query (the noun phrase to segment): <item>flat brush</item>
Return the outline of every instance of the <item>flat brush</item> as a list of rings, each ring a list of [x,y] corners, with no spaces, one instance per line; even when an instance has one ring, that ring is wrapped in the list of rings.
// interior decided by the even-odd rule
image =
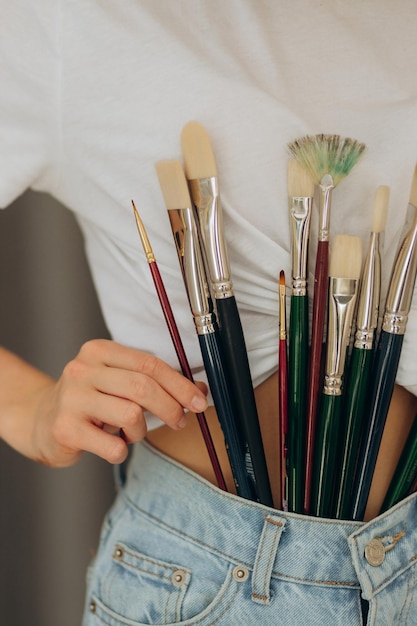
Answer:
[[[281,270],[279,280],[279,356],[278,379],[279,401],[280,444],[280,463],[281,485],[281,494],[282,510],[288,511],[288,476],[287,469],[288,449],[287,445],[288,429],[288,369],[287,346],[286,313],[286,295],[285,274]]]
[[[312,136],[308,135],[288,144],[291,155],[306,168],[319,190],[319,229],[314,282],[313,311],[309,367],[307,409],[307,430],[309,438],[308,442],[309,450],[314,448],[317,406],[320,388],[321,368],[321,360],[327,299],[328,267],[328,253],[331,206],[333,190],[350,172],[359,159],[365,148],[365,145],[349,138],[343,138],[338,135],[319,134]],[[307,484],[304,509],[305,514],[309,512],[309,484]],[[309,464],[313,455],[309,451]]]
[[[350,341],[352,323],[361,270],[362,254],[360,238],[347,235],[338,235],[334,240],[330,261],[328,329],[324,386],[317,419],[317,431],[315,445],[311,502],[311,510],[313,514],[323,517],[333,517],[332,503],[333,488],[337,457],[338,442],[341,429],[342,389],[346,357]]]
[[[178,359],[183,375],[189,380],[193,382],[193,377],[173,313],[169,301],[149,239],[146,232],[145,228],[133,201],[132,202],[135,218],[139,234],[146,257],[165,319]],[[227,487],[222,472],[204,413],[197,413],[196,415],[207,450],[218,485],[222,489],[227,491]]]
[[[288,463],[289,485],[288,491],[289,511],[302,513],[304,509],[304,484],[311,484],[310,470],[305,477],[305,470],[312,465],[309,461],[312,450],[308,447],[306,464],[306,409],[309,338],[307,278],[308,247],[314,188],[314,184],[307,170],[296,159],[291,159],[288,168],[288,188],[291,237],[292,281],[289,332],[289,350],[288,403],[288,438],[289,442]]]
[[[208,270],[211,290],[215,300],[225,364],[235,409],[243,432],[248,465],[252,468],[257,498],[260,502],[269,506],[273,506],[272,496],[263,446],[251,376],[243,331],[232,284],[223,227],[222,210],[218,182],[216,163],[208,134],[203,126],[196,122],[189,122],[183,129],[181,137],[186,176],[189,182],[191,196],[196,209],[206,266]]]
[[[244,445],[238,430],[225,372],[219,336],[213,311],[198,237],[197,226],[186,179],[181,163],[176,160],[165,160],[155,164],[159,181],[169,216],[174,239],[199,342],[204,364],[218,417],[224,436],[228,456],[238,496],[253,500],[255,496],[253,480],[246,467]]]
[[[370,413],[360,450],[358,466],[353,493],[351,515],[352,520],[362,520],[364,516],[378,453],[393,392],[405,332],[413,294],[417,271],[417,167],[416,165],[412,183],[408,210],[411,220],[411,225],[403,238],[393,266],[389,285],[381,331],[376,351],[371,392],[369,401]]]
[[[343,430],[339,455],[341,459],[340,468],[336,482],[336,501],[335,517],[348,520],[350,512],[351,495],[363,426],[368,405],[367,398],[369,390],[371,371],[374,353],[376,332],[378,324],[381,283],[381,237],[385,229],[390,191],[388,186],[380,186],[377,190],[375,198],[372,228],[367,252],[362,273],[360,290],[358,301],[355,338],[351,356],[345,394],[346,400],[343,415]]]

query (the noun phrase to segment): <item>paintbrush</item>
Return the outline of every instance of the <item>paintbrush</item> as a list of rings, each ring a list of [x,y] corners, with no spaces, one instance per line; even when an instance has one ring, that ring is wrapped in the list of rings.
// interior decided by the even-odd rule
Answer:
[[[304,509],[304,486],[311,483],[310,470],[305,477],[305,471],[311,464],[306,461],[306,410],[309,337],[307,279],[308,246],[314,189],[314,184],[307,170],[296,159],[291,159],[288,168],[288,184],[289,206],[291,236],[292,282],[289,330],[289,340],[288,413],[289,446],[288,457],[288,505],[290,511],[302,513]],[[307,460],[313,452],[307,446]]]
[[[280,443],[280,463],[281,485],[281,496],[282,510],[288,511],[288,476],[287,467],[288,449],[287,445],[288,421],[288,368],[287,345],[286,314],[286,295],[285,274],[281,270],[279,280],[279,356],[278,379],[279,403]]]
[[[183,375],[188,379],[193,382],[193,377],[178,329],[157,263],[148,237],[145,228],[134,203],[132,199],[132,204],[139,234],[141,241],[164,316],[178,359]],[[223,490],[228,491],[207,423],[204,413],[196,413],[197,418],[207,450],[218,485]]]
[[[251,500],[255,499],[254,482],[247,470],[243,441],[238,429],[225,372],[216,322],[212,307],[198,236],[197,225],[186,179],[181,163],[177,160],[165,160],[155,164],[158,177],[170,220],[171,226],[181,268],[206,372],[218,418],[224,435],[227,452],[238,496]]]
[[[365,415],[368,405],[367,401],[375,343],[376,332],[378,325],[381,284],[381,238],[385,228],[387,216],[390,190],[388,186],[380,186],[377,190],[375,199],[372,228],[367,252],[362,273],[360,291],[358,302],[355,338],[350,361],[345,394],[346,400],[343,415],[343,434],[341,438],[340,456],[341,460],[335,491],[335,514],[337,518],[348,519],[350,512],[351,494]]]
[[[417,478],[417,415],[415,418],[399,460],[382,505],[380,513],[384,512],[399,502],[408,495],[415,491],[415,482]]]
[[[222,210],[220,198],[216,164],[210,140],[205,128],[197,122],[190,122],[183,128],[181,139],[186,174],[189,184],[192,199],[196,209],[204,255],[212,293],[216,302],[216,309],[225,363],[236,413],[240,422],[245,439],[245,445],[252,467],[257,497],[261,503],[272,506],[273,502],[257,411],[244,335],[232,284],[223,227]]]
[[[338,443],[341,428],[342,388],[346,358],[350,341],[352,324],[361,269],[362,257],[361,238],[347,235],[337,235],[334,240],[330,257],[328,300],[328,323],[325,374],[324,385],[317,418],[311,499],[311,510],[313,514],[322,517],[331,517],[333,513],[332,506],[333,486],[336,467]]]
[[[350,172],[363,152],[365,145],[355,140],[334,135],[319,134],[314,136],[305,136],[289,144],[289,149],[294,158],[306,168],[319,190],[319,228],[315,272],[309,367],[307,404],[307,426],[309,450],[313,450],[316,424],[316,417],[321,375],[321,361],[327,299],[328,269],[328,253],[331,205],[333,190]],[[308,513],[310,505],[308,488],[305,497],[304,513]],[[313,455],[309,452],[309,463]]]
[[[412,299],[417,270],[417,167],[416,165],[411,188],[408,211],[411,225],[403,238],[393,266],[386,301],[382,327],[376,351],[370,400],[370,414],[361,445],[352,501],[351,516],[353,520],[362,520],[364,516],[380,444],[393,392],[402,346]],[[406,228],[409,226],[406,219]]]

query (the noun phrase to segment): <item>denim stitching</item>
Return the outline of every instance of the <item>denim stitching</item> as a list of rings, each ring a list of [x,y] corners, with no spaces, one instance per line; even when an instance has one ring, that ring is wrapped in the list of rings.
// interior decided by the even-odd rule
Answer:
[[[267,564],[264,570],[264,574],[262,588],[266,590],[268,585],[270,588],[270,579],[272,575],[272,567],[270,575],[270,564],[275,558],[280,537],[277,531],[275,531],[271,548]],[[252,598],[256,598],[262,600],[266,604],[270,598],[270,593],[266,594],[251,593]],[[265,516],[264,521],[279,528],[282,528],[283,524],[272,519],[272,518]],[[264,549],[263,544],[265,540],[265,531],[266,527],[265,525],[261,535],[260,543],[258,549],[262,552]],[[258,562],[258,552],[257,554],[254,567],[254,577]]]
[[[127,567],[161,579],[167,581],[171,581],[171,578],[165,575],[152,572],[141,567],[133,564],[121,558],[118,558],[112,555],[112,559],[117,562],[121,562]],[[124,552],[137,559],[138,560],[150,563],[164,569],[172,569],[174,573],[174,571],[180,567],[174,567],[170,568],[169,565],[165,565],[162,563],[151,559],[147,557],[138,556],[133,552],[125,548],[123,544],[117,543],[116,542],[115,547],[120,546]],[[182,570],[190,574],[189,570],[181,567]]]
[[[238,561],[227,554],[213,547],[203,543],[188,535],[184,532],[170,526],[163,521],[140,508],[140,507],[127,496],[123,494],[127,501],[127,503],[139,513],[148,519],[150,519],[156,524],[173,533],[178,535],[194,544],[207,550],[212,553],[225,559],[232,563],[244,565],[248,570],[252,571],[252,564],[242,560]],[[305,579],[297,577],[289,576],[277,571],[272,571],[272,577],[289,581],[303,582],[307,584],[317,584],[333,586],[346,586],[354,588],[361,588],[357,581],[332,581],[309,579]]]

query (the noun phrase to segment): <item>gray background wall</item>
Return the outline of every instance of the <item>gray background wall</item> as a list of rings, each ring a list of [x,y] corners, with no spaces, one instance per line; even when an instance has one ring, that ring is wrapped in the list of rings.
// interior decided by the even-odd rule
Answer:
[[[84,597],[86,568],[96,547],[100,525],[105,511],[114,497],[112,468],[99,459],[86,454],[75,467],[56,470],[40,466],[22,457],[0,440],[0,626],[76,626],[80,624]],[[56,378],[68,360],[75,356],[83,342],[90,338],[107,336],[84,257],[82,237],[71,214],[47,196],[29,191],[8,209],[0,212],[0,343]]]

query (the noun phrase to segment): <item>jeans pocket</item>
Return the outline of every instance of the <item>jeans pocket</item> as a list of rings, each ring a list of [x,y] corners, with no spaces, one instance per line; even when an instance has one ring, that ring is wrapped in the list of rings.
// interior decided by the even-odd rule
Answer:
[[[179,623],[186,625],[196,624],[196,619],[201,625],[210,624],[231,605],[235,597],[238,585],[234,580],[231,564],[225,564],[221,580],[217,569],[214,576],[209,573],[210,556],[206,564],[203,559],[198,566],[192,568],[160,560],[141,553],[126,544],[119,542],[114,547],[112,564],[101,580],[100,593],[91,595],[84,625],[103,624],[107,626],[141,626],[156,625],[173,626]]]
[[[181,565],[168,562],[143,554],[129,545],[119,542],[114,545],[111,565],[101,585],[101,601],[114,613],[126,619],[145,624],[165,624],[179,621],[181,617],[181,610],[185,594],[190,583],[191,572]]]

